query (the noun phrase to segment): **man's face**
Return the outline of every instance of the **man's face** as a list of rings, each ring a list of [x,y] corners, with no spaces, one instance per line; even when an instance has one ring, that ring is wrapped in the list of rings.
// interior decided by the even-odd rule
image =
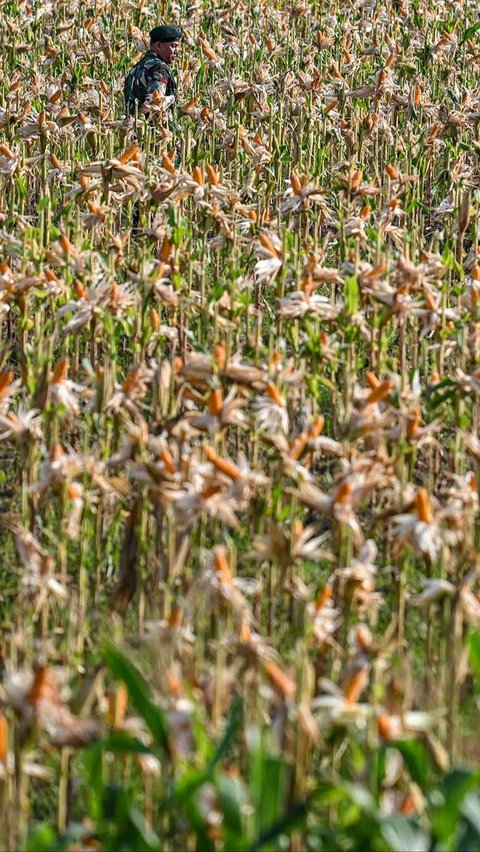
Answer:
[[[155,52],[166,64],[170,65],[174,63],[178,53],[179,45],[178,40],[173,42],[156,42],[152,47]]]

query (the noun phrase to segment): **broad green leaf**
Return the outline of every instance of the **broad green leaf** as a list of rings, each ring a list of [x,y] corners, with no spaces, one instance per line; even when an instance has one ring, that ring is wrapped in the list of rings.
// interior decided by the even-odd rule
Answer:
[[[302,826],[305,822],[308,812],[308,800],[304,800],[291,807],[284,815],[267,830],[261,834],[251,847],[251,852],[257,852],[257,850],[279,850],[278,840],[281,835],[286,835],[294,829]]]
[[[393,815],[381,823],[381,832],[385,840],[389,845],[392,852],[428,852],[431,847],[431,840],[428,834],[414,822],[401,815]]]
[[[195,797],[191,797],[187,803],[183,812],[195,834],[196,838],[196,849],[200,852],[215,852],[215,846],[209,834],[209,828]]]
[[[242,709],[243,703],[241,698],[237,696],[233,699],[226,729],[222,738],[208,766],[210,773],[215,767],[225,756],[228,752],[240,727],[242,716]]]
[[[183,802],[187,799],[201,786],[206,782],[212,779],[215,768],[227,753],[234,739],[239,727],[241,720],[242,702],[240,698],[236,697],[233,701],[229,718],[225,732],[221,740],[207,766],[200,770],[193,770],[189,768],[181,780],[176,786],[173,795],[173,797],[176,803]]]
[[[352,802],[354,804],[366,813],[375,814],[376,810],[376,803],[374,798],[368,789],[361,784],[348,782],[340,782],[341,787],[345,791]]]
[[[128,691],[129,699],[146,724],[156,743],[162,747],[170,757],[170,747],[168,739],[168,727],[162,709],[151,700],[148,686],[139,672],[123,653],[110,645],[105,652],[106,663],[113,676],[124,683]]]
[[[83,760],[89,782],[89,787],[90,809],[94,818],[99,819],[102,811],[102,802],[104,791],[103,762],[103,754],[102,749],[98,748],[98,744],[95,744],[84,753]]]
[[[480,795],[477,793],[467,793],[461,805],[461,812],[462,816],[469,824],[471,830],[476,834],[477,838],[478,848],[480,848]]]
[[[282,756],[273,754],[268,744],[267,737],[256,728],[251,728],[248,733],[249,761],[249,789],[252,805],[255,810],[255,830],[259,836],[269,831],[274,824],[280,819],[285,805],[285,800],[287,776],[287,766]],[[266,845],[266,849],[272,848]]]
[[[469,654],[469,663],[475,677],[477,693],[480,692],[480,631],[471,631],[468,638]]]
[[[103,848],[109,852],[119,849],[131,852],[160,852],[161,847],[159,838],[145,822],[144,817],[131,803],[130,797],[126,789],[111,784],[105,791],[104,806],[104,818],[107,823]],[[111,825],[112,831],[108,826],[109,821]]]
[[[463,36],[463,37],[459,43],[459,46],[462,46],[466,41],[471,39],[480,29],[480,22],[478,22],[468,27]]]
[[[54,850],[62,850],[66,847],[56,836],[55,831],[49,825],[41,825],[30,834],[27,843],[27,848],[26,852],[54,852]]]
[[[282,813],[285,804],[285,800],[287,776],[287,768],[284,760],[281,756],[268,755],[264,755],[262,770],[262,787],[257,807],[259,808],[259,822],[261,831],[268,829],[277,821]]]
[[[429,765],[428,753],[423,743],[417,740],[398,740],[391,743],[388,747],[396,749],[402,756],[407,769],[412,779],[420,788],[426,794],[430,788]]]
[[[386,773],[386,751],[385,746],[375,751],[372,760],[370,775],[371,779],[371,785],[378,796],[381,792]]]
[[[223,814],[223,824],[225,831],[225,838],[226,848],[235,852],[245,848],[244,825],[244,821],[242,815],[242,809],[246,803],[245,789],[240,777],[233,777],[225,773],[219,773],[216,779],[216,786],[220,808]]]
[[[463,769],[454,769],[445,776],[438,793],[439,804],[435,806],[432,815],[432,830],[436,837],[446,843],[458,828],[461,808],[465,798],[473,789],[479,785],[479,774]]]
[[[136,738],[124,731],[118,730],[111,732],[108,736],[96,743],[92,748],[96,748],[101,750],[115,753],[132,754],[152,754],[152,749]]]
[[[155,833],[147,825],[142,814],[135,808],[130,808],[128,816],[127,827],[124,837],[118,838],[122,840],[125,838],[133,852],[160,852],[161,848],[161,844],[159,839]]]
[[[171,807],[179,806],[183,806],[203,784],[210,780],[210,774],[206,768],[198,770],[191,767],[188,767],[177,784],[176,784],[171,797]]]

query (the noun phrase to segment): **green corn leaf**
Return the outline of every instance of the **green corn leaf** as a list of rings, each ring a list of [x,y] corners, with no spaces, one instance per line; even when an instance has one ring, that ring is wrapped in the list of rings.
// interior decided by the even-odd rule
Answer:
[[[459,47],[463,45],[467,41],[471,39],[480,29],[480,22],[477,22],[469,27],[465,32],[462,39],[459,43]]]
[[[435,800],[437,802],[432,815],[432,830],[436,837],[446,844],[457,830],[461,814],[461,809],[467,795],[479,786],[479,774],[466,769],[456,768],[447,774],[443,780]]]
[[[402,756],[407,769],[412,779],[420,788],[426,794],[430,788],[430,778],[428,753],[423,743],[417,740],[398,740],[388,745],[390,747],[396,749]]]
[[[304,824],[308,814],[308,800],[299,802],[289,809],[285,815],[278,820],[267,830],[261,834],[250,848],[250,852],[257,852],[257,850],[279,850],[278,840],[281,835],[286,835],[294,829],[299,828]]]
[[[225,844],[227,849],[237,852],[245,848],[246,842],[244,835],[244,830],[242,810],[246,800],[244,785],[239,777],[232,777],[225,773],[219,773],[216,779],[216,786],[220,808],[223,814],[223,823],[225,831]]]
[[[480,631],[471,631],[468,638],[469,658],[470,667],[475,677],[477,694],[480,690]]]
[[[242,702],[240,698],[236,697],[233,701],[230,715],[225,732],[221,740],[207,764],[202,770],[193,770],[189,768],[180,782],[176,786],[173,795],[173,801],[178,804],[184,802],[192,796],[203,784],[212,779],[214,771],[217,766],[226,754],[233,742],[241,722]]]
[[[359,286],[356,277],[353,276],[346,279],[344,287],[345,307],[347,313],[351,315],[357,312],[359,304]]]
[[[168,728],[163,711],[151,700],[148,686],[139,672],[123,653],[110,645],[105,652],[105,660],[112,675],[118,680],[122,681],[127,688],[130,701],[144,721],[157,744],[170,756],[170,747],[168,737]]]
[[[431,847],[431,840],[428,834],[411,820],[401,815],[394,815],[381,823],[381,832],[390,849],[394,852],[427,852]]]

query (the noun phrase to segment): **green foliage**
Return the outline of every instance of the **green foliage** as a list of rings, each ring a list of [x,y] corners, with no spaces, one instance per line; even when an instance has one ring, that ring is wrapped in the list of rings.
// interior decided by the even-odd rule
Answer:
[[[154,740],[169,756],[170,752],[166,722],[161,709],[151,701],[146,684],[139,673],[125,655],[118,649],[112,646],[106,650],[105,655],[106,662],[113,676],[124,683],[127,688],[130,699],[133,705],[146,724]]]
[[[433,848],[454,852],[473,849],[480,841],[480,773],[456,768],[439,777],[421,741],[399,740],[387,744],[366,760],[371,762],[371,787],[338,774],[324,773],[311,793],[301,801],[289,802],[288,792],[291,770],[283,756],[275,750],[271,737],[254,727],[249,730],[247,740],[247,785],[224,770],[223,763],[237,743],[241,719],[241,703],[234,699],[223,738],[216,744],[207,743],[208,758],[201,767],[171,765],[158,801],[158,813],[167,815],[156,832],[149,827],[132,799],[131,791],[116,780],[107,781],[102,767],[108,754],[118,761],[127,755],[146,754],[154,756],[162,754],[169,763],[168,726],[158,706],[153,702],[146,684],[138,670],[120,651],[109,648],[105,654],[106,662],[117,678],[127,686],[138,713],[154,737],[151,747],[122,731],[114,731],[90,748],[85,760],[90,790],[93,826],[87,830],[79,824],[72,824],[65,835],[57,835],[49,826],[39,826],[29,837],[28,852],[60,852],[80,838],[85,842],[88,836],[107,852],[117,849],[127,852],[159,852],[173,829],[185,820],[195,834],[198,850],[216,850],[205,809],[201,805],[202,795],[208,789],[220,814],[225,847],[234,852],[272,852],[295,831],[308,825],[308,849],[360,850],[365,847],[392,852],[427,852]],[[409,817],[396,813],[386,816],[380,802],[385,780],[385,767],[389,752],[397,752],[401,757],[411,782],[416,785],[424,802],[423,813]]]
[[[184,821],[196,835],[198,849],[207,852],[216,848],[211,836],[211,830],[201,802],[203,793],[208,789],[213,791],[227,846],[233,852],[246,852],[250,850],[276,850],[279,836],[285,836],[305,819],[308,809],[305,801],[287,808],[287,787],[289,769],[283,756],[272,752],[268,737],[255,728],[250,729],[247,743],[248,787],[238,778],[229,774],[222,765],[238,741],[242,710],[241,701],[234,699],[223,736],[218,743],[207,742],[207,756],[203,766],[196,768],[191,765],[174,766],[171,762],[168,726],[161,710],[152,700],[146,683],[138,670],[120,650],[109,647],[105,653],[105,661],[116,678],[127,686],[132,703],[152,734],[153,741],[150,747],[122,730],[114,730],[90,748],[84,758],[87,785],[90,792],[90,813],[94,826],[87,831],[84,826],[72,824],[65,835],[57,835],[50,827],[43,825],[32,831],[27,850],[42,852],[67,849],[76,839],[90,837],[106,852],[117,849],[123,852],[154,852],[163,848],[162,838],[149,828],[132,799],[131,791],[117,781],[106,781],[105,761],[108,756],[116,758],[116,764],[126,756],[145,755],[158,756],[163,754],[165,776],[158,804],[158,813],[166,815],[165,839]],[[245,816],[246,811],[253,813],[253,819]]]
[[[170,129],[160,100],[148,116],[125,122],[122,82],[158,11],[153,5],[120,0],[81,4],[3,1],[0,88],[0,321],[0,535],[1,579],[0,842],[11,852],[29,842],[29,849],[234,850],[474,850],[479,839],[476,721],[480,688],[478,450],[480,366],[478,275],[478,9],[474,2],[433,4],[423,0],[281,3],[166,2],[159,13],[185,27],[177,66],[180,100],[176,122]]]
[[[354,276],[346,279],[344,287],[345,307],[347,314],[351,315],[357,312],[359,304],[359,288],[357,280]]]

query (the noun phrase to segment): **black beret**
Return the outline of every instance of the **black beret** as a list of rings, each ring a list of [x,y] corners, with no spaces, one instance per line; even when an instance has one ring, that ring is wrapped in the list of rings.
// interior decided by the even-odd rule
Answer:
[[[173,26],[161,25],[152,29],[149,34],[152,43],[161,42],[172,42],[180,40],[182,36],[181,30]]]

